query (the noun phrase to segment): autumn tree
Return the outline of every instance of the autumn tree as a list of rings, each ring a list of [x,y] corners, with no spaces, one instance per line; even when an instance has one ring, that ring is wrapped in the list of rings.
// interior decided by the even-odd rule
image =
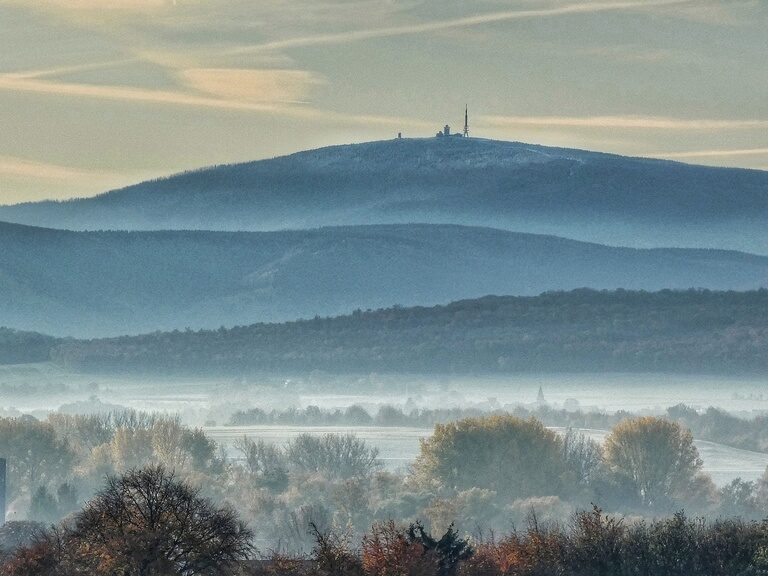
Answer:
[[[470,418],[442,425],[436,425],[434,434],[421,442],[420,453],[413,467],[424,482],[437,482],[440,486],[458,491],[467,490],[475,487],[493,490],[501,497],[508,499],[525,498],[530,496],[560,494],[567,471],[564,455],[562,439],[555,433],[545,428],[541,422],[533,419],[523,420],[510,415],[496,415],[480,418]]]
[[[438,560],[435,553],[427,550],[422,543],[416,541],[408,536],[406,530],[397,526],[394,521],[390,521],[374,524],[369,534],[364,536],[362,544],[362,561],[365,572],[368,576],[436,576],[438,569]]]
[[[7,459],[9,498],[17,496],[21,488],[64,481],[70,476],[76,457],[68,442],[59,438],[51,425],[29,417],[20,418],[0,418],[0,453]]]
[[[680,497],[686,489],[693,485],[702,463],[690,432],[682,428],[678,423],[655,417],[642,417],[623,421],[617,425],[606,439],[604,446],[604,454],[605,462],[609,470],[631,488],[644,506],[651,508],[665,507]]]

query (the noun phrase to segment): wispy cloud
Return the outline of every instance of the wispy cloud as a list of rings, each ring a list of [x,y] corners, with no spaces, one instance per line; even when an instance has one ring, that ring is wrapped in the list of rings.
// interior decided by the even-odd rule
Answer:
[[[10,77],[30,79],[31,78],[40,78],[70,74],[80,72],[113,68],[141,61],[137,58],[124,59],[105,62],[90,63],[68,66],[63,66],[44,69],[10,73],[5,75]]]
[[[0,75],[0,90],[77,97],[81,97],[108,100],[223,109],[268,112],[277,110],[278,103],[239,100],[202,95],[172,90],[158,90],[121,86],[99,85],[53,81],[16,75]]]
[[[361,29],[336,33],[311,35],[279,40],[238,48],[232,53],[242,53],[330,44],[342,44],[372,39],[425,33],[490,24],[507,21],[604,12],[688,4],[690,0],[629,0],[625,1],[601,2],[582,2],[568,4],[551,8],[495,12],[452,19],[378,28]]]
[[[302,101],[306,98],[313,87],[324,82],[318,75],[302,70],[291,70],[269,69],[264,70],[244,69],[190,69],[181,72],[182,79],[191,89],[219,98],[226,102],[287,103],[294,103]]]
[[[91,179],[95,178],[109,180],[119,178],[118,173],[88,170],[46,163],[10,156],[0,156],[0,175],[10,177],[31,178],[56,182],[74,179]]]
[[[755,156],[768,155],[768,148],[750,148],[746,149],[718,149],[691,151],[663,152],[652,153],[646,155],[651,156],[670,158],[697,158],[720,157],[747,156]]]
[[[394,128],[407,126],[413,129],[431,129],[434,124],[417,119],[379,115],[351,114],[322,110],[306,105],[298,105],[300,98],[306,94],[309,87],[324,81],[314,74],[299,71],[199,69],[180,72],[182,81],[193,91],[169,90],[156,90],[131,87],[63,82],[19,75],[0,75],[0,90],[42,94],[172,106],[194,107],[245,112],[264,113],[324,123],[389,127]]]
[[[624,116],[607,115],[603,116],[482,116],[479,120],[485,125],[492,127],[511,127],[522,126],[609,129],[681,130],[686,131],[732,129],[753,129],[768,128],[768,120],[754,119],[687,119],[653,116]]]
[[[14,4],[33,7],[36,9],[49,9],[79,11],[83,10],[116,11],[144,11],[177,6],[177,0],[33,0],[0,0],[0,4]]]
[[[110,170],[87,169],[10,156],[0,156],[0,205],[18,203],[16,202],[60,198],[66,198],[99,192],[129,183],[137,177],[150,176],[152,174],[143,174],[129,175]]]

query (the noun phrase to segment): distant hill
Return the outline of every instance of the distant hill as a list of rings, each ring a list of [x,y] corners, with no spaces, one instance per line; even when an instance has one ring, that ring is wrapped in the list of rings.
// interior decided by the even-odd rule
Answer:
[[[436,138],[396,140],[330,147],[257,162],[210,168],[143,183],[93,198],[64,202],[47,202],[0,207],[0,220],[44,227],[84,230],[116,229],[131,230],[188,229],[258,231],[340,225],[425,222],[487,226],[516,231],[548,234],[606,244],[639,247],[703,247],[736,249],[768,255],[768,172],[695,166],[678,163],[483,139]]]
[[[304,373],[317,370],[333,373],[506,373],[526,371],[547,372],[666,372],[751,374],[768,374],[768,290],[749,292],[665,291],[654,293],[621,291],[603,292],[581,290],[568,293],[549,293],[534,297],[488,297],[429,308],[395,308],[334,318],[275,324],[260,324],[213,331],[160,333],[103,340],[59,342],[51,356],[65,367],[83,371],[237,375],[253,373]]]
[[[11,364],[24,364],[45,361],[49,359],[51,349],[57,341],[54,337],[32,332],[24,332],[3,327],[0,327],[0,364],[4,365]]]
[[[342,227],[263,233],[241,233],[190,231],[138,232],[71,232],[0,223],[0,324],[57,335],[92,336],[137,333],[165,329],[228,326],[342,314],[356,309],[435,304],[492,294],[533,295],[548,290],[565,290],[579,287],[645,289],[694,287],[745,290],[768,285],[768,257],[725,251],[673,249],[641,250],[609,247],[546,236],[515,233],[493,229],[450,225],[395,225]]]

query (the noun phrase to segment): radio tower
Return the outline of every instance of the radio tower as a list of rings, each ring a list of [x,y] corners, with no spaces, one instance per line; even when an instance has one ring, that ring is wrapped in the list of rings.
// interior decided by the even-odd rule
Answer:
[[[463,134],[464,137],[467,138],[469,137],[468,113],[468,106],[465,105],[465,120]]]

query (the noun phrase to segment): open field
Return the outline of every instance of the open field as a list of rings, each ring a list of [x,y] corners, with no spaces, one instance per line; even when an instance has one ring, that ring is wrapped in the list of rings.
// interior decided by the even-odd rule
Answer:
[[[235,427],[209,427],[205,429],[206,434],[229,449],[230,455],[236,456],[232,445],[235,440],[244,436],[253,439],[260,439],[280,445],[285,444],[302,433],[317,436],[328,433],[352,433],[379,449],[381,459],[388,470],[405,470],[416,457],[419,451],[419,440],[431,436],[431,429],[402,427],[349,427],[327,426],[237,426]],[[763,474],[768,466],[768,454],[736,449],[717,443],[697,440],[695,443],[704,462],[703,470],[712,476],[713,481],[720,487],[739,477],[745,480],[755,480]],[[601,443],[609,432],[604,430],[583,429],[579,431]],[[553,428],[560,433],[563,429]]]

